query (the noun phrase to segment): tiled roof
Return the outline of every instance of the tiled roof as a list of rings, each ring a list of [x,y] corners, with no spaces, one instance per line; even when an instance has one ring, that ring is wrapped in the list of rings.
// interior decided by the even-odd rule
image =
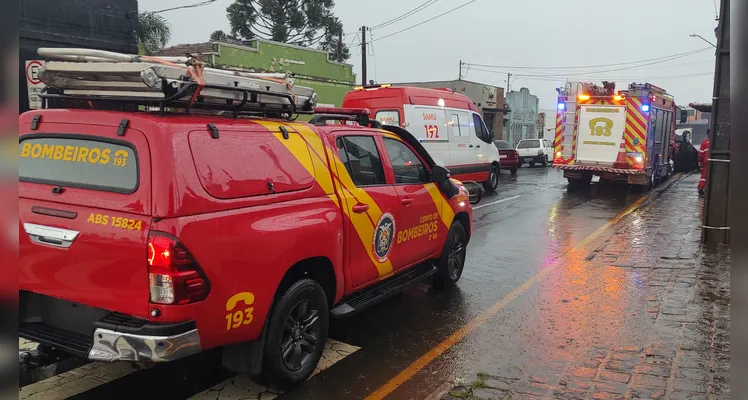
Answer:
[[[209,42],[205,43],[193,44],[184,44],[178,45],[171,47],[158,51],[155,55],[160,56],[184,56],[187,54],[200,54],[211,53],[216,51],[213,44]]]

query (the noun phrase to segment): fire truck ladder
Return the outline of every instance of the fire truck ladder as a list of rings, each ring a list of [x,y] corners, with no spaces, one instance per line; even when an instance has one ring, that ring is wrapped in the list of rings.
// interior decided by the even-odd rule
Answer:
[[[205,67],[204,63],[191,56],[185,57],[156,57],[132,55],[97,50],[77,48],[39,48],[39,55],[51,60],[39,72],[39,77],[48,87],[42,94],[44,108],[48,108],[50,99],[101,101],[109,101],[142,106],[157,106],[163,112],[165,108],[224,110],[237,113],[286,114],[312,114],[318,98],[314,89],[295,85],[295,80],[286,73],[253,73]]]

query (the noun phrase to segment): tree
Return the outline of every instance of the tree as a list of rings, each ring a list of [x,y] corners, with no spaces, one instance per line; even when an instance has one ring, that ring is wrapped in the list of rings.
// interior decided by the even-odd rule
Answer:
[[[236,0],[226,9],[231,28],[231,35],[238,38],[249,40],[258,38],[307,47],[317,46],[321,49],[333,53],[332,58],[337,59],[338,39],[343,27],[339,19],[333,15],[332,11],[334,0]],[[344,43],[340,56],[343,61],[350,57],[350,50]]]
[[[159,15],[147,12],[138,14],[138,21],[135,28],[136,35],[139,45],[141,45],[146,54],[150,55],[164,48],[170,39],[171,35],[171,27],[166,19]]]
[[[220,30],[215,30],[210,36],[210,41],[213,42],[226,42],[228,38],[228,36],[224,31]]]

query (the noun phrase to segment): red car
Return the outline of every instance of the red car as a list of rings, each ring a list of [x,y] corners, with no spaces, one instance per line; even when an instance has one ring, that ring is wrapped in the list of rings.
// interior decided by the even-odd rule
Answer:
[[[500,157],[500,165],[501,169],[506,169],[510,171],[514,175],[517,171],[519,163],[519,155],[517,151],[513,148],[509,142],[502,140],[495,140],[494,144],[499,151]]]
[[[467,191],[434,161],[416,139],[401,127],[382,126],[368,119],[368,110],[327,109],[316,114],[309,123],[296,122],[269,108],[259,118],[195,113],[104,111],[92,109],[49,109],[26,112],[19,117],[20,336],[96,361],[163,362],[185,357],[210,348],[223,347],[224,365],[233,371],[258,376],[282,388],[298,385],[310,376],[321,356],[327,338],[329,318],[356,313],[411,283],[428,277],[439,287],[450,286],[461,278],[472,227],[472,213]],[[239,105],[223,99],[214,106],[230,111],[248,104],[256,114],[258,107],[249,97],[266,96],[261,107],[269,107],[269,91],[247,92]],[[207,69],[196,74],[209,83],[211,97],[222,94]],[[187,98],[175,108],[187,108],[195,97],[178,82],[166,88],[182,90]],[[137,104],[136,93],[122,100],[113,98],[108,103]],[[93,109],[104,105],[100,95],[90,100]],[[360,126],[327,123],[340,120],[357,121]],[[295,103],[280,103],[287,109],[295,109]],[[93,63],[99,69],[107,68],[106,63]]]

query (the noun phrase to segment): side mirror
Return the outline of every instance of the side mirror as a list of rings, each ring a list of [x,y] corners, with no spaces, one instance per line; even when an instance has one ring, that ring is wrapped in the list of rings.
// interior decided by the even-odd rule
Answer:
[[[439,183],[443,183],[448,181],[450,177],[450,173],[448,169],[444,167],[438,165],[433,167],[432,172],[432,182]]]

